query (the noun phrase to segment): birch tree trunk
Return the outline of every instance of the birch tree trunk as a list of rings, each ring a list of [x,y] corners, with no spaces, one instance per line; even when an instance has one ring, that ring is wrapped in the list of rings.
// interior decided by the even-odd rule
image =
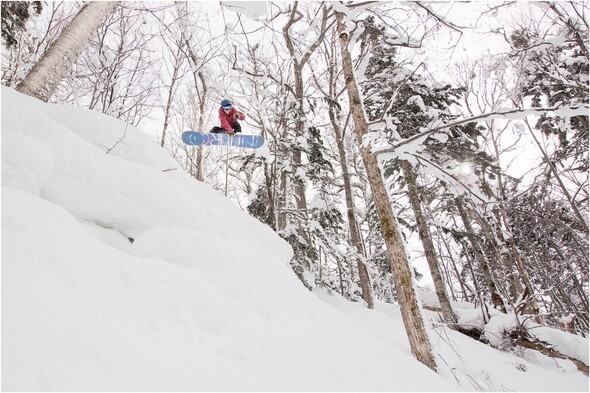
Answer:
[[[17,87],[17,91],[39,99],[47,103],[55,91],[59,83],[69,70],[71,66],[88,43],[90,39],[104,21],[112,12],[118,4],[118,1],[109,1],[105,2],[91,1],[84,5],[72,21],[64,30],[59,37],[48,49],[39,61]]]
[[[451,306],[440,269],[438,264],[436,252],[433,244],[431,235],[422,209],[421,204],[416,187],[416,176],[410,163],[405,160],[402,164],[402,168],[408,188],[408,194],[416,220],[418,228],[419,236],[424,248],[426,258],[428,263],[436,293],[441,306],[443,316],[443,320],[449,327],[454,328],[457,321]]]
[[[337,13],[338,29],[345,81],[353,118],[363,160],[367,171],[369,183],[374,197],[386,246],[392,269],[396,291],[405,328],[409,340],[411,351],[418,360],[436,372],[437,368],[414,289],[412,275],[404,245],[398,227],[397,220],[392,210],[388,194],[383,181],[376,157],[371,153],[370,148],[362,143],[363,136],[368,133],[368,126],[363,105],[354,74],[351,55],[348,49],[349,36],[345,29],[342,13]]]

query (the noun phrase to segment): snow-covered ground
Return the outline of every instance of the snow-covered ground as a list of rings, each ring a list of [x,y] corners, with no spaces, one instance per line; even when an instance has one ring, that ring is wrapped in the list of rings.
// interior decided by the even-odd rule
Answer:
[[[448,329],[428,328],[439,369],[438,375],[412,358],[397,305],[377,304],[374,312],[324,292],[311,293],[302,286],[288,265],[292,249],[266,226],[253,219],[220,194],[184,173],[177,163],[146,134],[113,118],[85,109],[45,104],[2,86],[2,390],[61,391],[228,391],[451,391],[455,390],[522,391],[588,391],[588,380],[570,361],[557,361],[529,352],[523,357],[501,352]],[[564,347],[588,348],[588,340],[557,332]],[[463,317],[478,312],[457,304]],[[436,318],[435,313],[425,312],[427,320]]]

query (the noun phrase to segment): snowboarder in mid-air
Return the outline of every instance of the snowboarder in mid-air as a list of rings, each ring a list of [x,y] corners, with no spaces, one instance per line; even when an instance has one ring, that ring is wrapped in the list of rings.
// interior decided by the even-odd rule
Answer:
[[[185,144],[193,146],[231,146],[256,149],[262,147],[265,141],[264,136],[260,135],[243,135],[241,126],[238,120],[245,120],[246,116],[241,112],[236,109],[230,99],[223,99],[218,111],[221,126],[215,126],[208,132],[203,132],[190,130],[182,132],[182,139]],[[234,135],[239,132],[241,135]]]
[[[219,111],[219,116],[221,127],[217,126],[213,127],[210,131],[212,133],[226,133],[233,137],[237,133],[241,132],[241,126],[238,120],[245,120],[245,115],[234,107],[232,101],[226,98],[221,101]]]
[[[238,120],[245,120],[246,116],[235,108],[231,100],[227,99],[222,99],[219,111],[219,116],[221,127],[217,126],[213,127],[209,132],[189,131],[182,132],[182,139],[185,144],[193,146],[231,146],[256,149],[264,146],[264,137],[261,135],[245,135],[241,134],[242,130]],[[234,135],[239,132],[241,135]]]

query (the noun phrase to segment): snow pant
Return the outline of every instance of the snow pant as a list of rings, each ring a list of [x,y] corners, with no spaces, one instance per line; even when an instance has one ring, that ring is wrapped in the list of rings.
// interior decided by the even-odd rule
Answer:
[[[228,131],[223,128],[224,127],[215,126],[209,131],[212,133],[225,133]],[[236,122],[232,125],[233,131],[233,132],[238,133],[242,131],[241,129],[241,125],[237,122]]]

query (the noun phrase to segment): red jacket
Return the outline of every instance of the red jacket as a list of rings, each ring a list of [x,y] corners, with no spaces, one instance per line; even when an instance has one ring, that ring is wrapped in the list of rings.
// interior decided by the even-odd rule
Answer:
[[[244,120],[246,116],[242,113],[233,108],[227,114],[222,107],[220,107],[218,113],[219,111],[219,116],[221,127],[223,127],[226,131],[230,132],[233,130],[232,125],[236,123],[235,114],[237,113],[239,116],[239,120]]]

